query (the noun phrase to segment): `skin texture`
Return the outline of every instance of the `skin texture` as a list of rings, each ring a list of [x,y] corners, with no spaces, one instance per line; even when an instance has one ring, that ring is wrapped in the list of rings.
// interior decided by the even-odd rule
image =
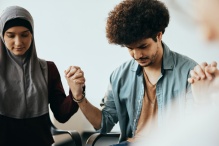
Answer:
[[[194,9],[195,11],[195,15],[197,19],[197,24],[200,28],[202,32],[204,37],[205,37],[207,41],[219,41],[219,26],[218,28],[219,20],[219,15],[217,15],[219,10],[218,11],[219,5],[219,1],[217,0],[208,0],[210,1],[202,0],[193,0]]]
[[[126,46],[128,49],[130,56],[134,58],[142,67],[147,67],[153,65],[158,57],[160,57],[159,53],[160,54],[162,54],[161,45],[161,39],[162,33],[160,32],[157,37],[158,38],[159,38],[158,42],[155,42],[152,38],[144,39],[135,43]]]
[[[130,56],[134,58],[138,63],[138,64],[144,68],[144,70],[147,74],[149,80],[152,84],[156,84],[157,80],[160,75],[161,67],[161,63],[163,52],[162,43],[161,45],[162,36],[162,32],[159,32],[156,38],[157,41],[154,41],[152,38],[144,39],[135,43],[126,46],[128,49]]]
[[[15,26],[10,28],[5,32],[4,37],[5,44],[7,48],[11,52],[15,55],[21,55],[25,54],[25,53],[29,48],[31,44],[32,40],[32,35],[30,31],[26,28],[22,26]]]

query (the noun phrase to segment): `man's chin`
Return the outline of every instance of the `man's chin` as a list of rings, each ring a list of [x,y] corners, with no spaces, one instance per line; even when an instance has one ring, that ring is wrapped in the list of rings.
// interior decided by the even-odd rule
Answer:
[[[140,63],[138,64],[142,67],[147,67],[151,65],[153,63],[149,62],[151,63]]]
[[[151,65],[149,64],[147,65],[139,65],[142,67],[149,67]]]

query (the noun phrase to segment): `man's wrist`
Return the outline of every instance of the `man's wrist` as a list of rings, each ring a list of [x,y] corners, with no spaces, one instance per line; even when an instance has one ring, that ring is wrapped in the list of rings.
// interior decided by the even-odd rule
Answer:
[[[85,95],[83,93],[82,96],[80,99],[76,99],[73,97],[72,96],[73,100],[74,101],[77,103],[81,103],[85,98]]]
[[[85,86],[83,86],[82,96],[79,100],[75,98],[74,97],[73,95],[72,99],[73,97],[73,101],[75,101],[77,103],[81,103],[85,98]]]

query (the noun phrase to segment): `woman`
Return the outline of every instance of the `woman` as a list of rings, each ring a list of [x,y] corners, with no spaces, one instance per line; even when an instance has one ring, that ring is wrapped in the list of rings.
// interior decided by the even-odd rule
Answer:
[[[63,123],[70,119],[73,114],[77,112],[79,106],[73,100],[72,94],[66,97],[56,65],[52,62],[39,59],[36,52],[34,37],[33,19],[30,13],[24,8],[17,6],[11,6],[4,10],[0,18],[0,97],[0,146],[7,146],[14,145],[31,146],[35,145],[40,146],[50,146],[54,141],[50,131],[49,118],[49,114],[48,103],[55,117],[59,122]]]

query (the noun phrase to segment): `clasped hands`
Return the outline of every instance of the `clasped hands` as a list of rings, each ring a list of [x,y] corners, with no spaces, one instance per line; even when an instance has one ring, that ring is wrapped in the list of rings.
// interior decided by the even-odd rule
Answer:
[[[212,62],[211,65],[205,62],[199,65],[198,65],[192,70],[190,72],[191,77],[189,79],[188,77],[188,82],[191,83],[191,87],[193,95],[196,101],[200,103],[218,102],[219,100],[219,71],[217,67],[217,63],[216,62]]]
[[[67,81],[72,93],[74,98],[77,100],[79,100],[83,98],[83,87],[85,84],[84,72],[82,71],[80,67],[76,66],[71,66],[66,70],[64,71],[65,75],[65,77]]]

